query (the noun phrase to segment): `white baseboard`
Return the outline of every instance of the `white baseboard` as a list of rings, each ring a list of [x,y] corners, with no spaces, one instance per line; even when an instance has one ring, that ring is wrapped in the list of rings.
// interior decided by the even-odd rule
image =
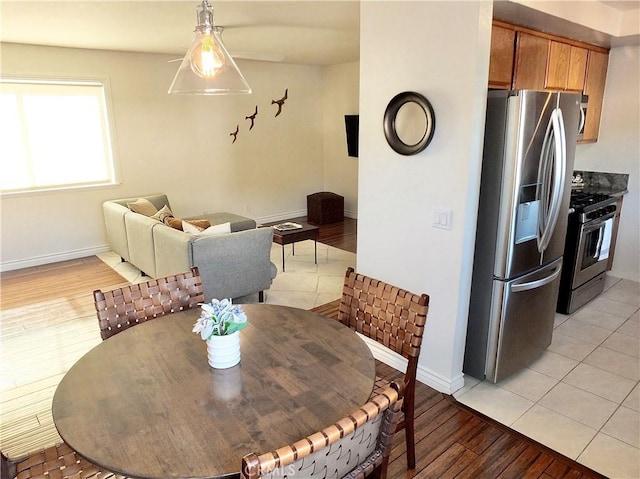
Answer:
[[[109,245],[103,245],[94,247],[86,248],[70,251],[56,253],[18,260],[9,261],[0,263],[0,272],[3,272],[58,262],[87,257],[110,251]]]
[[[259,224],[263,224],[270,223],[278,221],[286,220],[299,217],[307,216],[307,210],[306,209],[302,210],[296,211],[274,215],[265,216],[254,219]],[[353,212],[349,211],[345,211],[343,216],[350,218],[357,219],[357,214]]]
[[[450,395],[464,386],[464,376],[462,373],[457,377],[450,379],[442,376],[418,364],[416,379],[420,382],[427,385],[440,392]],[[408,361],[403,357],[371,339],[360,335],[361,338],[366,342],[374,357],[376,359],[400,371],[405,371],[407,366]]]
[[[295,211],[273,215],[266,216],[257,218],[254,220],[259,224],[271,223],[273,222],[291,219],[292,218],[302,217],[307,215],[307,210],[305,209],[303,210]]]

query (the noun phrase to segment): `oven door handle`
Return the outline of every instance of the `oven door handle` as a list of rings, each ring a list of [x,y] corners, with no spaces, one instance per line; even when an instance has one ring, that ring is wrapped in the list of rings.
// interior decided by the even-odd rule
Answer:
[[[606,222],[610,219],[615,218],[615,213],[610,213],[597,220],[595,220],[583,227],[582,234],[592,232],[598,229],[598,238],[594,254],[591,257],[594,259],[598,259],[600,255],[601,251],[602,244],[604,239],[604,230]]]
[[[582,228],[582,233],[587,233],[603,227],[608,220],[615,217],[615,213],[611,213],[602,217],[584,224]]]
[[[598,238],[594,254],[592,257],[594,259],[598,259],[600,255],[601,251],[602,244],[604,236],[604,223],[602,223],[602,227],[598,231]]]

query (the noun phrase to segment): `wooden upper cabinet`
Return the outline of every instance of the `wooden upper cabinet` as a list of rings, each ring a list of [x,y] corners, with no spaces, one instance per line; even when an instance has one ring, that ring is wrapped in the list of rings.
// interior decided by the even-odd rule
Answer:
[[[602,53],[591,49],[588,54],[588,61],[584,92],[588,97],[588,105],[583,138],[582,142],[592,142],[597,141],[599,129],[607,70],[608,66],[608,53]]]
[[[571,46],[567,44],[555,41],[550,42],[545,83],[545,89],[560,90],[565,90],[567,83],[567,79],[569,72],[569,68],[571,52]]]
[[[585,48],[571,46],[571,52],[566,90],[580,92],[584,91],[586,75],[588,56],[589,51]]]
[[[515,89],[528,89],[541,90],[545,88],[547,60],[549,55],[550,43],[549,39],[523,32],[518,32],[516,46],[516,58],[513,84]]]
[[[489,88],[504,89],[526,89],[564,91],[584,93],[589,97],[583,138],[580,143],[597,141],[602,107],[608,60],[608,52],[605,48],[564,37],[557,36],[494,19],[492,26],[489,74]]]
[[[551,90],[561,90],[582,92],[584,87],[585,76],[587,64],[588,50],[557,41],[550,41],[549,51],[545,84],[544,88]]]
[[[512,81],[515,40],[515,30],[494,24],[492,28],[489,73],[489,88],[504,89],[510,89]]]

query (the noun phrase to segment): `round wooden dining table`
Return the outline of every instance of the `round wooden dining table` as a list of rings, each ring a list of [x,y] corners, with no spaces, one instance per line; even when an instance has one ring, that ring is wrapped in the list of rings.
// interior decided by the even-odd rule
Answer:
[[[369,348],[357,334],[337,321],[313,312],[290,307],[262,304],[243,305],[249,325],[240,332],[241,363],[229,369],[213,369],[207,363],[206,342],[191,330],[201,310],[190,310],[154,319],[128,329],[104,341],[86,354],[65,374],[54,395],[52,409],[55,426],[64,441],[86,459],[107,470],[137,478],[218,478],[239,476],[242,457],[250,452],[263,453],[290,444],[332,424],[366,402],[373,389],[375,377],[375,362]]]

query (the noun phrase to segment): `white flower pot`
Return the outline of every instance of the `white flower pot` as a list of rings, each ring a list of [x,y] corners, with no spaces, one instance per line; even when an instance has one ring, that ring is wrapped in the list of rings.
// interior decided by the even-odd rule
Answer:
[[[207,341],[208,364],[212,367],[218,369],[225,369],[234,366],[240,362],[240,353],[239,330],[229,335],[219,336],[212,336]]]

